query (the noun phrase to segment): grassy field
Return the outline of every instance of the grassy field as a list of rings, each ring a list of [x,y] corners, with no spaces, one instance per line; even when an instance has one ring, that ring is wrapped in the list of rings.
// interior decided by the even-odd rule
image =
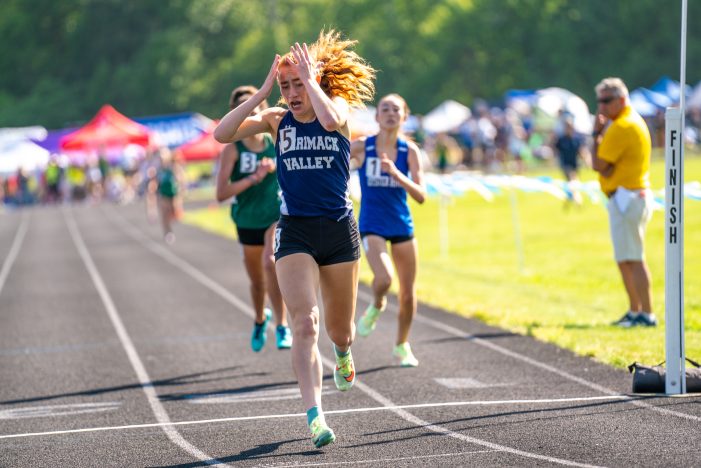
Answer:
[[[417,288],[420,301],[515,332],[532,336],[621,368],[635,361],[654,364],[664,360],[664,327],[624,330],[608,325],[627,310],[627,302],[618,270],[613,260],[605,207],[586,202],[582,207],[566,209],[561,201],[546,194],[517,192],[498,194],[490,204],[474,193],[451,199],[443,213],[447,213],[448,245],[441,245],[440,200],[432,197],[423,205],[412,205],[419,248],[420,261]],[[685,296],[686,354],[693,359],[701,359],[701,201],[687,200],[685,207]],[[658,211],[654,215],[647,234],[647,256],[653,279],[654,308],[659,320],[664,323],[664,212]],[[228,207],[214,207],[186,213],[185,221],[234,239],[235,230],[228,216]],[[701,180],[701,156],[688,156],[685,166],[686,181]],[[652,185],[655,189],[664,187],[664,163],[656,158],[652,168]],[[368,283],[372,277],[364,259],[361,268],[361,281]],[[520,227],[522,255],[518,254],[514,224],[514,218]],[[559,177],[557,171],[544,169],[537,174]],[[593,172],[584,170],[583,179],[594,179]]]

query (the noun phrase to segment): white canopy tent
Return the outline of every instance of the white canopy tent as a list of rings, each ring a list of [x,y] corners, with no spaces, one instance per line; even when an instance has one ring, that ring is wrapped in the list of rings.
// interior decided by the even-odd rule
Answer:
[[[701,80],[693,89],[689,98],[685,105],[689,108],[701,109]]]
[[[11,174],[22,168],[31,171],[36,169],[45,167],[49,160],[49,151],[30,141],[26,140],[6,140],[0,142],[0,174]]]
[[[375,134],[379,131],[379,126],[375,118],[376,108],[368,105],[366,108],[359,109],[357,108],[353,108],[349,117],[350,121],[351,134],[352,138],[356,138],[358,136],[363,136]]]
[[[469,108],[458,102],[453,100],[447,100],[424,116],[422,124],[424,130],[431,133],[440,133],[454,130],[471,117],[471,112]]]
[[[39,141],[46,139],[48,133],[45,127],[39,126],[29,126],[27,127],[14,127],[0,128],[0,143],[7,141],[13,141],[33,139]]]
[[[574,127],[577,132],[584,134],[590,134],[593,128],[593,118],[585,101],[580,97],[570,91],[563,88],[551,87],[536,91],[536,107],[551,117],[557,117],[560,111],[564,111],[573,116],[574,122]]]
[[[377,134],[379,131],[379,126],[376,120],[376,107],[368,106],[362,109],[353,108],[349,118],[352,137],[354,139],[361,136],[365,136]],[[418,127],[418,120],[414,115],[410,115],[402,127],[403,132],[414,132]]]

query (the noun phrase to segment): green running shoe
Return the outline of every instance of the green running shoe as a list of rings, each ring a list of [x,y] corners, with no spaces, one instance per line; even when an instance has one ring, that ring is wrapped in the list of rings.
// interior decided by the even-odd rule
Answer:
[[[339,391],[347,391],[354,385],[355,377],[354,365],[352,355],[349,348],[348,354],[344,356],[340,357],[336,355],[336,367],[334,371],[334,381],[336,386]]]
[[[254,326],[251,339],[251,346],[254,352],[259,352],[264,346],[266,342],[267,338],[267,330],[268,324],[271,318],[272,314],[271,310],[265,307],[264,312],[264,319],[263,323],[259,324],[254,322]]]
[[[419,364],[419,362],[413,354],[410,346],[408,342],[396,345],[393,351],[393,355],[399,359],[401,367],[417,367]]]
[[[312,436],[312,441],[318,449],[335,441],[336,437],[332,429],[327,426],[324,419],[320,416],[317,416],[309,425]]]
[[[377,320],[378,320],[380,314],[382,313],[383,309],[378,309],[372,304],[370,304],[358,322],[357,327],[357,331],[360,336],[366,337],[375,329]]]

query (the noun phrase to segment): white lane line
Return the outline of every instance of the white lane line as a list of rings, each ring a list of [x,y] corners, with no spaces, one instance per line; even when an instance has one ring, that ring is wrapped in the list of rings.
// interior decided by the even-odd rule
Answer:
[[[347,461],[338,461],[322,463],[302,463],[286,464],[286,463],[255,465],[256,467],[271,468],[301,467],[320,466],[328,466],[366,464],[371,464],[383,462],[393,462],[409,460],[420,460],[462,456],[469,455],[496,452],[493,450],[479,450],[475,451],[469,451],[449,453],[417,456],[374,459],[370,459]]]
[[[50,417],[100,412],[115,410],[121,406],[121,402],[99,402],[97,403],[84,403],[25,407],[0,410],[0,420],[8,420],[32,418],[45,417]]]
[[[449,325],[437,321],[421,315],[417,315],[414,320],[420,322],[424,323],[454,336],[459,337],[479,345],[490,349],[501,354],[526,363],[532,366],[540,368],[599,392],[608,395],[619,395],[618,392],[586,380],[564,371],[549,365],[513,351],[486,340],[480,338]],[[682,418],[701,422],[701,417],[662,408],[639,401],[631,401],[632,404],[661,413]],[[370,304],[375,299],[367,292],[359,290],[357,295]],[[397,312],[397,307],[393,304],[388,304],[387,309]]]
[[[231,294],[228,290],[184,260],[156,243],[134,228],[125,232],[141,244],[190,275],[196,280],[216,293],[226,300],[231,297],[236,300],[228,301],[240,311],[250,317],[254,317],[253,311],[247,304]],[[571,466],[593,466],[568,460],[527,452],[456,433],[444,427],[432,424],[417,417],[407,412],[403,409],[391,409],[395,414],[412,423],[432,431],[456,438],[460,440],[494,449],[516,454],[525,457]],[[388,407],[397,407],[394,403],[375,390],[357,380],[355,386],[382,405]],[[332,370],[335,368],[335,362],[322,355],[322,361],[324,365]],[[111,214],[108,216],[117,221],[123,230],[128,221]]]
[[[21,223],[17,230],[11,247],[0,271],[0,295],[2,292],[3,288],[12,266],[17,257],[28,228],[29,222],[29,213],[25,210],[22,215]]]
[[[77,250],[83,261],[97,290],[109,317],[147,398],[153,412],[158,422],[164,424],[163,429],[169,440],[197,459],[208,465],[221,464],[222,462],[204,453],[184,439],[179,432],[172,427],[170,418],[165,409],[160,402],[151,380],[121,319],[118,312],[83,240],[72,213],[67,209],[63,209],[64,218]]]
[[[261,390],[239,393],[218,393],[201,396],[185,396],[183,400],[192,404],[230,404],[269,401],[276,401],[292,399],[301,399],[301,395],[297,386],[292,388],[288,388],[272,390]],[[327,386],[322,388],[323,395],[328,395],[338,393],[335,387],[333,388]]]
[[[530,400],[489,400],[433,403],[355,408],[340,410],[323,411],[325,415],[360,413],[444,407],[475,406],[526,405],[572,403],[583,403],[595,401],[632,400],[630,396],[620,395],[618,396],[608,396],[554,399]],[[173,426],[181,426],[220,423],[264,420],[273,419],[300,418],[306,417],[306,413],[288,413],[284,414],[278,414],[234,417],[173,422],[165,422],[88,428],[4,435],[0,435],[0,439],[6,439],[43,436],[91,432],[111,431],[133,429]]]
[[[568,466],[591,467],[597,465],[591,465],[554,457],[524,451],[507,446],[468,436],[451,430],[439,425],[434,424],[415,416],[403,409],[398,408],[390,410],[402,418],[422,428],[460,440],[492,449],[509,453],[527,458],[535,459]],[[392,401],[382,395],[359,380],[354,384],[373,399],[386,406],[395,406]],[[331,367],[336,366],[334,362],[322,356],[322,360],[327,367]]]
[[[470,378],[433,378],[437,383],[450,389],[479,389],[511,386],[515,383],[505,383],[489,384]]]

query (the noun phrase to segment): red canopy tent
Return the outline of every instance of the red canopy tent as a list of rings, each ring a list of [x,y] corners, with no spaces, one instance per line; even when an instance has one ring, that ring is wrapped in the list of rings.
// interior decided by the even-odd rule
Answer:
[[[135,144],[141,146],[148,146],[150,142],[150,132],[148,128],[128,118],[109,105],[104,105],[87,125],[61,138],[60,143],[61,149],[69,151],[83,151],[105,147],[126,146],[130,144]]]
[[[194,139],[180,146],[176,151],[177,155],[185,162],[207,161],[216,159],[224,146],[225,145],[216,141],[213,136],[213,131],[217,122],[215,122],[211,129],[210,129]]]

